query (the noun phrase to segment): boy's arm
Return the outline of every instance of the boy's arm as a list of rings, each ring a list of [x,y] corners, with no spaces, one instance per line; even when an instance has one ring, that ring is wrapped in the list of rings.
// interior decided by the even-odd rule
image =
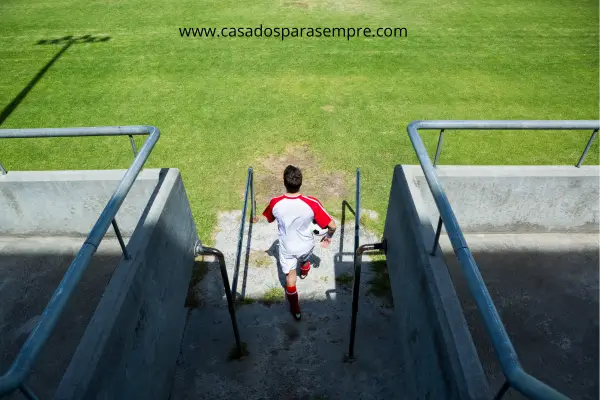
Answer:
[[[331,219],[331,220],[327,226],[328,230],[326,234],[321,241],[322,243],[322,247],[327,248],[331,243],[331,239],[337,228],[337,227],[333,219]]]
[[[270,202],[265,209],[262,214],[267,220],[270,223],[274,221],[275,219],[274,214],[273,216],[272,209],[271,202]],[[251,217],[251,222],[254,223],[258,222],[260,219],[260,217],[261,216],[257,215],[252,218]]]
[[[313,211],[314,215],[314,221],[321,229],[328,228],[327,234],[326,234],[321,241],[322,245],[324,248],[328,247],[331,242],[331,239],[336,230],[336,225],[333,219],[326,211],[323,206],[316,198],[308,196],[309,205]]]

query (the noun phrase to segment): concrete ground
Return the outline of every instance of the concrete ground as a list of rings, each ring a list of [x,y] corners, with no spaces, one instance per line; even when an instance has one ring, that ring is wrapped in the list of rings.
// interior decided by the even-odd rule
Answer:
[[[356,346],[357,361],[351,364],[342,362],[348,346],[351,310],[352,259],[354,227],[352,222],[346,225],[343,233],[344,239],[340,248],[340,228],[329,249],[315,248],[313,267],[307,279],[297,282],[303,316],[302,322],[295,321],[289,313],[287,302],[283,301],[282,275],[278,272],[276,256],[276,226],[263,221],[252,226],[250,252],[245,241],[237,288],[238,297],[237,316],[242,341],[246,342],[249,354],[245,359],[229,361],[228,354],[235,344],[218,266],[211,261],[204,277],[195,285],[192,295],[199,306],[190,312],[183,341],[171,399],[378,399],[402,398],[403,372],[397,357],[399,347],[394,338],[393,306],[388,298],[376,296],[368,291],[386,292],[381,273],[381,263],[372,262],[366,257],[362,275]],[[225,252],[230,278],[235,276],[234,269],[240,214],[234,212],[220,215],[216,247]],[[377,237],[363,231],[361,238],[362,243],[379,241]]]
[[[599,342],[598,329],[598,268],[599,262],[597,234],[529,234],[507,235],[502,234],[482,235],[468,234],[466,238],[509,335],[525,370],[573,399],[597,399],[599,390],[598,381],[599,372],[598,367]],[[497,390],[503,382],[503,376],[465,282],[447,237],[442,236],[441,244],[483,365],[493,389]],[[524,398],[511,389],[504,398]]]
[[[0,237],[0,298],[4,300],[0,301],[0,374],[4,374],[7,370],[38,320],[47,303],[83,242],[85,238],[43,237]],[[27,382],[39,397],[44,399],[51,398],[77,346],[121,255],[121,251],[117,239],[105,239],[88,267],[48,342],[42,351],[34,368]],[[14,399],[25,398],[16,392],[7,398]]]

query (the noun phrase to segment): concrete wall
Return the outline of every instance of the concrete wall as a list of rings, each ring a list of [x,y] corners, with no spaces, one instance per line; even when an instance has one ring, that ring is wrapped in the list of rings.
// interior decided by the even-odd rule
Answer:
[[[434,240],[434,232],[430,220],[423,218],[422,199],[413,199],[403,166],[397,166],[394,173],[388,208],[384,237],[387,241],[387,261],[397,320],[399,340],[403,347],[401,355],[406,375],[414,377],[408,384],[406,398],[417,399],[490,399],[488,386],[445,263],[442,257],[431,257],[428,253]]]
[[[567,166],[438,166],[437,172],[462,230],[466,233],[539,233],[562,232],[595,233],[599,231],[599,186],[600,168],[596,166],[584,166],[580,168]],[[409,181],[418,188],[425,203],[428,215],[435,221],[439,215],[420,166],[404,166],[404,170],[409,177]]]
[[[4,176],[0,175],[0,204],[2,208],[0,215],[0,235],[11,236],[87,236],[124,174],[126,170],[103,170],[99,171],[38,171],[26,172],[12,171]],[[132,234],[149,199],[158,181],[160,169],[143,170],[139,175],[119,211],[116,218],[122,234],[128,236]],[[115,236],[112,228],[107,231],[107,236]]]
[[[186,317],[184,302],[194,260],[193,248],[197,235],[183,184],[178,171],[171,169],[159,179],[155,188],[128,245],[133,257],[131,261],[121,260],[65,374],[55,395],[55,399],[168,399],[169,393]]]

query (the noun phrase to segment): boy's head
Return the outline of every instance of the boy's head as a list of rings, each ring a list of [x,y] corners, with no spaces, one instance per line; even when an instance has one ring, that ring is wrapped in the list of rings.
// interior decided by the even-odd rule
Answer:
[[[283,174],[284,180],[284,184],[288,193],[298,193],[302,184],[302,174],[299,168],[295,167],[289,164],[285,169]]]

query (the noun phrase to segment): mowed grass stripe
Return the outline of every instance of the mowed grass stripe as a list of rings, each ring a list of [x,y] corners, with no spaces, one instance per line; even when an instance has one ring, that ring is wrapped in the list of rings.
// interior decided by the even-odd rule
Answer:
[[[218,211],[240,208],[246,168],[297,143],[309,143],[322,174],[345,170],[350,191],[355,167],[362,167],[363,206],[385,215],[393,165],[417,162],[404,129],[414,119],[598,119],[598,2],[585,2],[480,0],[467,2],[409,0],[401,3],[382,0],[306,0],[301,7],[290,1],[106,1],[102,2],[5,0],[0,5],[0,109],[8,105],[36,74],[59,51],[61,45],[36,45],[39,40],[86,34],[111,36],[108,42],[72,45],[54,64],[3,124],[2,128],[154,124],[164,133],[146,166],[181,168],[200,235],[210,241]],[[591,132],[450,132],[446,136],[441,164],[575,164]],[[1,140],[0,159],[11,170],[106,168],[126,168],[132,157],[127,138],[94,139]],[[179,37],[178,27],[258,26],[407,27],[407,39],[257,39],[199,39]],[[433,154],[438,132],[424,132],[424,141]],[[598,143],[594,145],[586,163],[598,164]],[[340,209],[337,199],[323,199],[330,209]],[[380,218],[372,228],[382,230],[384,218]]]

